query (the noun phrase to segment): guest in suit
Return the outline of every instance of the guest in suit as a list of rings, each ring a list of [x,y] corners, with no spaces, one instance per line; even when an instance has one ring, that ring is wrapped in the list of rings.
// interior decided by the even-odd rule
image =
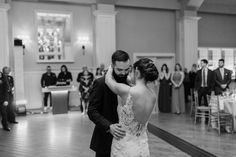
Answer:
[[[90,119],[95,123],[95,128],[92,137],[91,141],[90,148],[96,152],[96,157],[110,157],[112,139],[113,137],[119,139],[123,138],[125,135],[125,131],[121,127],[118,122],[118,118],[117,107],[118,104],[117,95],[114,94],[105,83],[105,78],[104,76],[95,80],[90,94],[88,110],[88,115]],[[112,54],[113,75],[114,79],[118,82],[127,84],[127,77],[130,71],[131,64],[130,63],[129,55],[125,52],[121,50],[118,50]]]
[[[18,122],[16,120],[16,114],[15,116],[16,107],[14,101],[14,80],[12,76],[10,74],[11,70],[10,67],[6,67],[8,66],[4,67],[3,68],[3,75],[5,75],[5,77],[6,77],[9,90],[8,89],[9,99],[7,109],[7,118],[10,123],[17,124]]]
[[[87,66],[84,66],[82,72],[78,74],[77,81],[79,84],[80,82],[79,89],[79,90],[81,94],[81,101],[82,105],[81,112],[82,110],[83,114],[86,114],[87,112],[88,104],[88,100],[90,92],[92,87],[92,82],[93,84],[94,77],[93,73],[89,72]]]
[[[42,75],[41,80],[41,87],[43,88],[47,87],[46,88],[50,86],[55,86],[57,81],[56,74],[52,72],[51,71],[51,66],[47,66],[46,72]],[[45,112],[47,110],[47,106],[48,98],[50,98],[50,107],[52,107],[51,94],[50,92],[46,92],[45,94],[44,92],[44,108]]]
[[[213,71],[212,71],[207,67],[208,61],[206,59],[202,59],[201,62],[201,69],[197,71],[196,77],[195,80],[195,88],[198,92],[199,106],[202,106],[201,101],[203,97],[204,101],[204,106],[208,106],[207,97],[207,95],[210,95],[213,90],[214,86],[214,75]]]
[[[218,61],[219,66],[215,71],[214,69],[215,79],[215,94],[218,95],[222,94],[222,92],[226,91],[227,88],[229,88],[229,84],[231,83],[231,76],[232,72],[229,70],[225,68],[224,67],[224,59],[219,59],[219,63]]]
[[[61,71],[58,76],[57,81],[62,85],[71,85],[69,84],[73,81],[71,72],[69,72],[66,66],[67,65],[62,65],[61,67]]]
[[[2,118],[2,125],[4,130],[6,131],[10,131],[10,128],[8,127],[7,112],[7,108],[9,100],[9,96],[8,91],[9,89],[8,84],[6,79],[7,79],[0,71],[0,110]]]

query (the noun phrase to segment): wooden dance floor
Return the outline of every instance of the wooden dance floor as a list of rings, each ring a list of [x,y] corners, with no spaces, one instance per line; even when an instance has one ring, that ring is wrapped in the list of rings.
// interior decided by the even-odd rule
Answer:
[[[78,111],[72,111],[67,114],[52,115],[51,113],[22,116],[17,117],[18,125],[10,125],[11,129],[11,132],[0,130],[0,156],[3,157],[77,157],[94,157],[94,152],[89,149],[89,145],[94,125],[88,118],[89,117],[83,115]],[[151,123],[195,145],[204,149],[217,156],[231,157],[236,156],[236,134],[233,135],[225,133],[220,136],[213,130],[209,132],[205,130],[203,125],[194,125],[189,117],[184,115],[160,114],[154,114],[151,119]],[[149,143],[151,155],[153,157],[186,157],[190,155],[176,148],[176,147],[161,139],[149,132]]]

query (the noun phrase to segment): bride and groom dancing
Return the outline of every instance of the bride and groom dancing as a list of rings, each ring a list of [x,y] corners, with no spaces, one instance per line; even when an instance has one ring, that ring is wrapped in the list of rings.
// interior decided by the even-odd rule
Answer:
[[[155,81],[158,77],[158,71],[154,64],[150,59],[144,58],[139,60],[133,64],[132,69],[131,66],[129,56],[125,51],[118,50],[112,54],[112,64],[109,68],[105,76],[95,80],[90,94],[88,112],[88,116],[95,124],[95,126],[91,141],[90,148],[96,152],[96,157],[149,157],[150,155],[148,144],[148,139],[146,131],[147,124],[156,102],[156,95],[154,91],[146,85],[149,83]],[[127,79],[128,75],[131,76],[129,80]],[[132,81],[133,85],[130,85]]]

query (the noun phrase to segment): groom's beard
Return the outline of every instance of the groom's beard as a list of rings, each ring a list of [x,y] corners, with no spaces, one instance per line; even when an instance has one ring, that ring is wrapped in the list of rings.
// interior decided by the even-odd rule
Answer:
[[[119,83],[123,83],[126,84],[127,82],[127,78],[128,74],[122,75],[117,75],[114,71],[113,69],[113,76],[115,80]]]

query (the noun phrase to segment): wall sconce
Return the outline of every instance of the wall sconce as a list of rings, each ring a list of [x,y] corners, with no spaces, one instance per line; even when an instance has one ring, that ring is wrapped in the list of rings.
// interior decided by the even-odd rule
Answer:
[[[85,54],[85,49],[86,49],[85,45],[89,43],[89,38],[86,36],[82,37],[79,37],[78,40],[79,43],[82,44],[82,52],[84,56]]]
[[[27,47],[25,45],[28,41],[29,43],[29,36],[25,35],[17,35],[17,37],[15,38],[22,40],[23,54],[25,54],[25,48]]]

